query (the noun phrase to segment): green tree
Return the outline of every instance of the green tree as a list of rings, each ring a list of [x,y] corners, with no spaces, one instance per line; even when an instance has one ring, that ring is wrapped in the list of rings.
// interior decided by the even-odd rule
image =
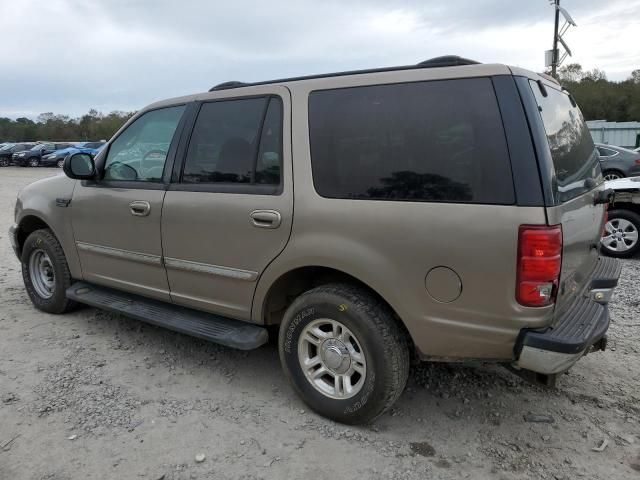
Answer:
[[[59,115],[52,112],[46,112],[39,115],[35,121],[24,117],[13,120],[8,118],[0,118],[0,141],[9,141],[20,142],[44,140],[53,141],[88,141],[107,140],[132,116],[134,112],[113,111],[105,115],[92,108],[88,113],[77,118],[72,118],[66,115]]]

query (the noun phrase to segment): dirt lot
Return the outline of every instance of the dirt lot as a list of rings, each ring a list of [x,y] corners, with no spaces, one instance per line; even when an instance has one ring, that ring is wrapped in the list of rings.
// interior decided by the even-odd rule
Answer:
[[[620,287],[611,306],[613,320],[608,352],[590,355],[560,380],[556,391],[530,386],[497,365],[424,364],[412,370],[408,387],[393,410],[368,427],[344,427],[309,412],[288,386],[281,372],[274,344],[249,353],[236,351],[89,308],[64,316],[47,315],[33,309],[24,291],[18,262],[11,250],[6,232],[13,219],[14,200],[19,189],[34,180],[60,172],[53,169],[0,169],[0,314],[0,480],[39,479],[258,479],[262,478],[365,479],[484,478],[513,479],[640,479],[640,260],[626,260]],[[609,443],[603,452],[592,451],[605,440]],[[205,461],[195,462],[196,454],[205,454]]]

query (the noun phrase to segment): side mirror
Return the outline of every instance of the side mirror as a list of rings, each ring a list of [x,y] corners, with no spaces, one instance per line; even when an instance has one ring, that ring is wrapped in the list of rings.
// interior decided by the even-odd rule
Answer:
[[[68,156],[67,157],[64,162],[63,171],[69,178],[83,180],[93,179],[96,174],[96,168],[92,157],[88,154],[79,152]]]

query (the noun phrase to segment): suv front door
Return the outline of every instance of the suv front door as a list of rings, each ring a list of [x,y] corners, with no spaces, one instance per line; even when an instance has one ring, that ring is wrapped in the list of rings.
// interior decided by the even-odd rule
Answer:
[[[162,218],[162,235],[165,264],[173,302],[243,320],[250,319],[252,302],[257,280],[264,269],[284,249],[290,234],[293,210],[290,123],[290,98],[288,89],[275,86],[253,88],[254,97],[232,98],[235,92],[214,93],[217,98],[205,101],[201,104],[189,141],[186,134],[181,150],[185,152],[181,168],[175,168],[173,180],[165,197]]]
[[[85,280],[166,301],[170,300],[168,285],[162,259],[160,224],[162,206],[176,148],[179,127],[186,107],[182,105],[152,110],[144,113],[127,126],[110,144],[104,158],[103,178],[98,181],[79,181],[74,191],[71,207],[74,234]]]

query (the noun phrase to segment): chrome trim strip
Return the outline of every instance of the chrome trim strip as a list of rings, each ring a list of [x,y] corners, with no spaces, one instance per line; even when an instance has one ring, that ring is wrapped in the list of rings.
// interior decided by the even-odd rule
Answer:
[[[77,248],[84,251],[113,257],[151,265],[162,266],[162,257],[157,255],[146,254],[132,251],[97,245],[81,242],[76,242]]]
[[[180,270],[213,275],[246,281],[255,281],[258,277],[258,272],[251,271],[232,268],[184,260],[174,258],[164,257],[165,267]]]

